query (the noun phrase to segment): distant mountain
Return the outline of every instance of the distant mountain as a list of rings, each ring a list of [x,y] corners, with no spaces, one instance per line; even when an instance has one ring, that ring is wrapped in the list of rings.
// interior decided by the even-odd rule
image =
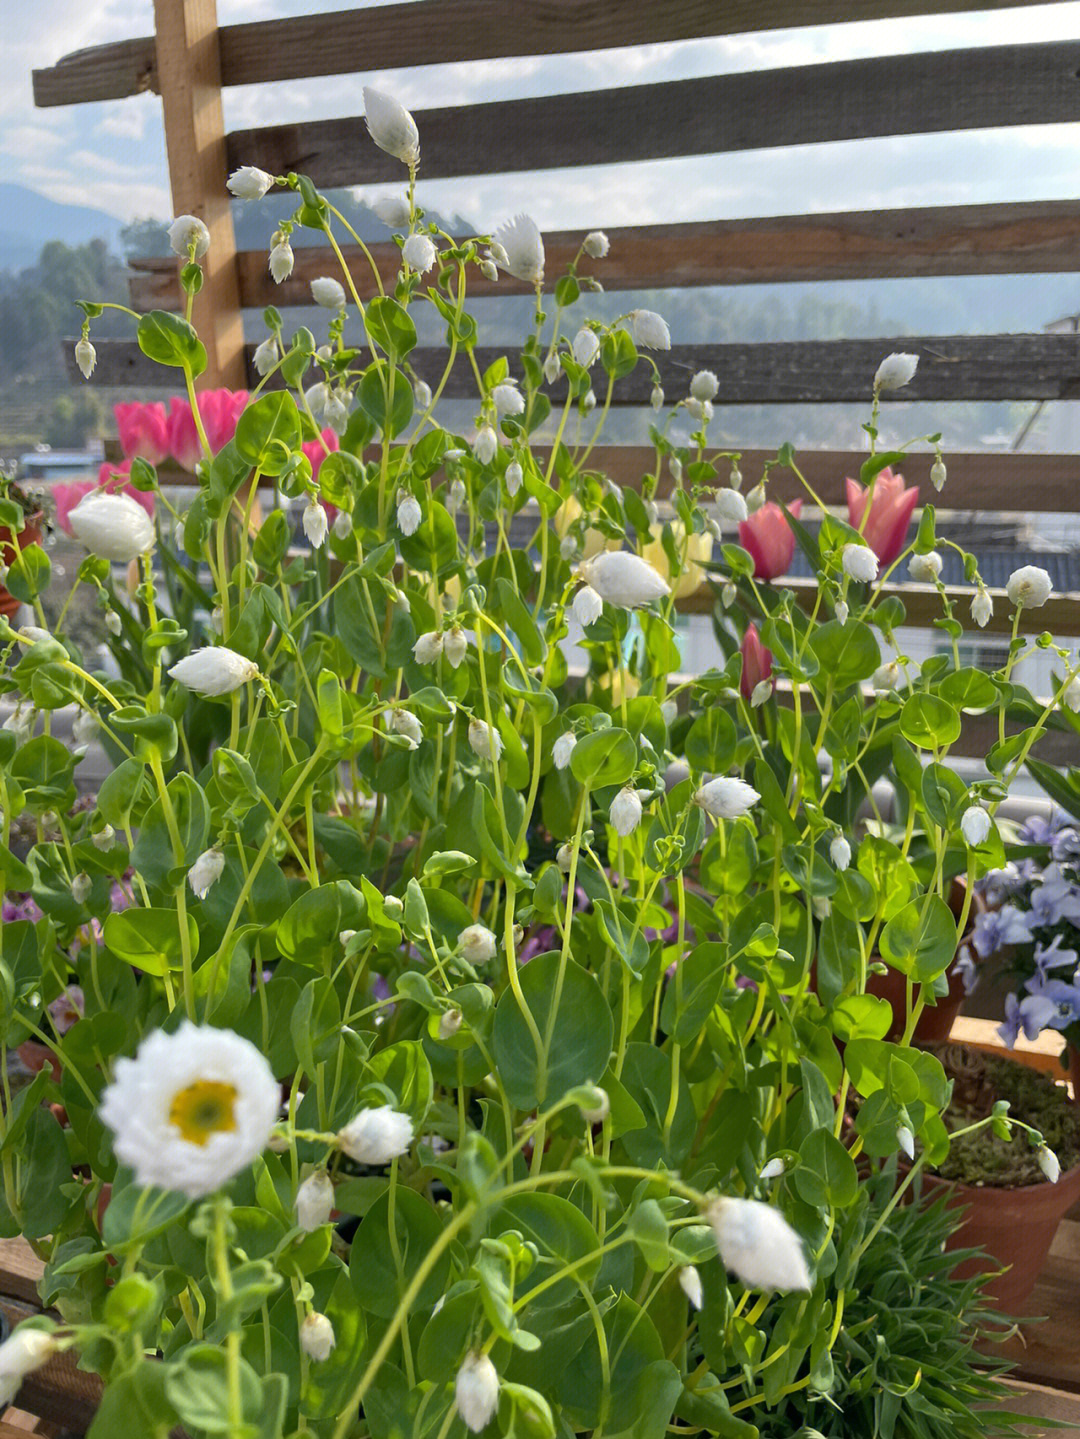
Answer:
[[[83,244],[95,238],[104,239],[113,250],[118,250],[123,222],[105,212],[89,207],[63,204],[49,199],[22,185],[11,183],[0,183],[0,270],[17,271],[35,263],[44,244],[53,240],[60,240],[70,245]]]

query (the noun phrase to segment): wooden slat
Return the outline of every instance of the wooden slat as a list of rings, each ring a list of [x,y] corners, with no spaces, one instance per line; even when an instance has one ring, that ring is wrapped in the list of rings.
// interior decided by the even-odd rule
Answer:
[[[717,373],[723,405],[868,402],[874,373],[883,356],[896,349],[919,354],[920,364],[912,383],[884,401],[1051,400],[1080,398],[1080,334],[1038,334],[1034,335],[975,335],[742,344],[675,345],[670,351],[654,353],[664,389],[672,398],[685,393],[691,375],[704,367]],[[96,341],[98,360],[95,384],[173,387],[176,380],[143,355],[134,341]],[[647,406],[652,386],[651,369],[642,364],[616,385],[613,404]],[[409,358],[418,375],[434,385],[441,378],[447,351],[420,347]],[[467,363],[457,363],[442,393],[446,399],[476,399],[475,380]],[[509,358],[513,373],[521,374],[516,348],[478,347],[475,353],[481,369],[503,354]],[[565,382],[559,381],[549,390],[555,404],[565,395]],[[73,381],[75,376],[72,341],[63,343]],[[247,346],[248,381],[257,380],[251,365],[254,346]],[[603,388],[603,373],[596,369],[598,396]]]
[[[1075,271],[1080,253],[1080,202],[1066,201],[833,214],[610,229],[611,250],[603,262],[587,262],[581,272],[594,272],[607,291],[882,277],[899,278],[971,274],[1054,273]],[[311,304],[310,281],[328,271],[328,251],[321,246],[298,246],[292,276],[279,286],[269,274],[266,251],[241,251],[237,256],[241,304],[246,308]],[[137,310],[182,308],[176,265],[166,256],[132,260],[131,302]],[[559,275],[578,254],[582,231],[544,234],[548,275]],[[470,292],[479,296],[531,293],[531,287],[507,274],[490,283],[475,270],[468,275]],[[371,269],[358,246],[342,247],[362,300],[377,293]],[[369,246],[386,289],[392,289],[400,264],[400,249],[389,241]]]
[[[1080,118],[1080,42],[1057,42],[861,59],[561,95],[417,111],[424,179],[529,171],[790,146],[887,135],[918,134],[991,127],[1073,122]],[[232,132],[228,138],[229,167],[254,164],[276,175],[299,170],[323,186],[402,181],[402,165],[373,145],[361,116]]]
[[[494,23],[489,0],[431,0],[422,7],[404,3],[232,25],[221,29],[222,77],[225,86],[325,75],[514,56],[546,55],[848,21],[926,15],[925,0],[724,0],[654,0],[630,5],[623,0],[545,0],[502,0]],[[145,37],[82,50],[33,73],[35,105],[52,106],[123,97],[157,85],[153,37]],[[1040,0],[936,0],[935,13],[1004,9]]]
[[[1008,1051],[1027,1066],[1049,1074],[1056,1080],[1064,1079],[1065,1074],[1060,1057],[1065,1048],[1065,1041],[1060,1032],[1046,1029],[1033,1042],[1020,1034],[1013,1049]],[[951,1040],[985,1052],[998,1054],[1006,1052],[1006,1047],[997,1032],[998,1021],[975,1018],[960,1014],[954,1022],[950,1035]]]

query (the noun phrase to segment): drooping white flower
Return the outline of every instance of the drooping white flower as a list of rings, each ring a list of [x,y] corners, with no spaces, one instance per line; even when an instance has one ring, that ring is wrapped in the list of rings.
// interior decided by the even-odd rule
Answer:
[[[586,628],[597,620],[602,613],[603,601],[597,590],[590,585],[583,585],[576,593],[571,605],[571,612],[574,619],[582,628]]]
[[[520,463],[515,460],[508,465],[505,474],[505,481],[508,494],[510,498],[516,497],[523,481],[523,469]]]
[[[460,931],[458,938],[458,950],[467,961],[472,965],[487,963],[495,956],[497,948],[496,936],[490,929],[480,924],[473,924]]]
[[[393,732],[405,738],[411,751],[419,747],[423,737],[423,730],[420,721],[409,711],[395,707],[389,712],[390,727]]]
[[[780,1177],[785,1173],[786,1166],[784,1160],[779,1157],[775,1157],[766,1162],[759,1175],[760,1180],[764,1182]]]
[[[629,315],[631,337],[636,345],[645,348],[657,350],[670,350],[671,344],[669,327],[662,317],[655,312],[645,309],[634,309]]]
[[[555,351],[548,354],[544,361],[543,367],[543,371],[545,379],[548,384],[553,384],[559,377],[562,372],[562,366],[558,355]]]
[[[752,515],[762,508],[768,499],[765,484],[762,480],[750,490],[746,497],[748,512]]]
[[[402,534],[408,537],[414,534],[421,524],[423,517],[420,504],[412,494],[405,491],[399,492],[396,515],[397,525]]]
[[[545,257],[543,241],[539,230],[532,218],[525,214],[520,214],[498,228],[495,234],[495,242],[492,246],[492,256],[500,266],[516,278],[533,285],[543,284]],[[495,246],[501,246],[502,258]]]
[[[716,512],[721,523],[736,524],[745,521],[748,517],[748,511],[746,501],[742,495],[737,490],[730,488],[723,488],[716,493]]]
[[[573,750],[577,743],[577,736],[571,731],[566,731],[555,740],[552,752],[555,767],[561,771],[569,765]]]
[[[684,403],[684,407],[691,416],[705,424],[711,421],[714,415],[714,409],[711,401],[697,399],[691,396]]]
[[[757,682],[752,691],[750,699],[751,708],[756,709],[768,701],[773,692],[773,682],[770,677]]]
[[[210,889],[223,873],[225,862],[224,854],[218,848],[210,848],[202,853],[196,860],[188,872],[188,881],[193,892],[199,899],[205,898]]]
[[[243,166],[232,172],[226,183],[228,190],[235,196],[243,200],[261,200],[275,184],[275,177],[260,168],[251,166]]]
[[[122,623],[119,613],[115,610],[110,608],[105,615],[105,625],[109,632],[115,636],[119,636],[122,631]]]
[[[1063,706],[1074,713],[1080,712],[1080,677],[1074,676],[1064,687],[1061,693],[1060,700]]]
[[[723,1263],[748,1287],[782,1291],[808,1291],[812,1288],[801,1240],[777,1208],[759,1201],[726,1197],[713,1202],[706,1216],[713,1230]]]
[[[454,479],[447,492],[445,503],[445,507],[450,514],[457,514],[466,501],[467,497],[467,492],[465,484],[459,476]]]
[[[378,218],[391,230],[401,232],[407,231],[411,223],[411,212],[407,199],[394,195],[380,197],[370,206]]]
[[[437,1036],[440,1041],[445,1041],[454,1037],[461,1028],[464,1016],[460,1009],[454,1008],[444,1011],[440,1016],[437,1031]]]
[[[665,396],[662,387],[658,385],[654,385],[650,393],[650,402],[651,408],[655,411],[659,411],[663,405]]]
[[[455,1381],[455,1399],[458,1412],[468,1431],[479,1434],[491,1421],[498,1403],[499,1376],[489,1356],[474,1351],[469,1353],[459,1368]]]
[[[947,476],[946,467],[939,454],[932,466],[930,472],[930,479],[936,491],[940,493],[944,486]]]
[[[441,633],[433,631],[422,635],[418,638],[413,647],[413,654],[417,663],[421,665],[433,664],[443,652],[443,637]]]
[[[187,261],[194,253],[194,259],[198,260],[207,252],[210,242],[209,232],[204,222],[194,215],[182,215],[175,218],[168,228],[168,235],[170,246],[174,253]]]
[[[718,395],[719,386],[718,379],[714,372],[707,370],[695,372],[690,383],[690,395],[695,399],[702,402],[711,401]]]
[[[714,818],[734,819],[746,814],[761,797],[751,785],[736,777],[718,777],[701,786],[693,797],[693,801]]]
[[[972,618],[980,628],[985,628],[993,614],[993,603],[991,595],[984,585],[980,584],[972,601],[971,610]]]
[[[336,1338],[332,1324],[327,1316],[316,1311],[311,1311],[305,1317],[300,1327],[299,1334],[300,1346],[304,1353],[317,1363],[325,1361],[336,1346]]]
[[[359,1163],[378,1166],[387,1164],[407,1151],[414,1137],[414,1126],[410,1116],[395,1109],[390,1104],[361,1110],[337,1135],[338,1144],[345,1154]]]
[[[84,378],[89,380],[96,365],[96,350],[92,343],[87,337],[83,335],[76,343],[74,352],[76,363]]]
[[[896,1137],[899,1148],[910,1160],[914,1160],[914,1136],[909,1126],[905,1125],[899,1125],[896,1131]]]
[[[876,691],[887,692],[899,690],[907,684],[907,679],[904,670],[897,660],[893,660],[884,663],[876,669],[872,677],[871,684]]]
[[[101,830],[92,835],[92,842],[99,851],[105,851],[112,847],[115,837],[115,830],[110,824],[106,824]]]
[[[839,871],[844,871],[849,867],[852,853],[850,844],[844,835],[836,834],[830,844],[830,858],[835,868]]]
[[[498,240],[493,240],[491,246],[485,253],[489,257],[499,266],[503,268],[508,268],[509,262],[509,258],[507,252]]]
[[[0,1408],[5,1408],[12,1403],[26,1375],[41,1367],[57,1352],[58,1344],[52,1333],[38,1327],[32,1321],[20,1323],[0,1346]]]
[[[432,392],[429,385],[421,379],[416,379],[413,384],[414,399],[416,408],[422,411],[427,410],[432,402]]]
[[[329,528],[329,522],[326,510],[315,498],[311,497],[303,512],[302,523],[305,534],[314,550],[320,548],[325,542]]]
[[[721,590],[721,602],[724,609],[730,608],[737,595],[737,589],[733,582],[729,581],[724,584]]]
[[[525,408],[525,401],[514,381],[506,381],[494,387],[491,393],[491,398],[499,415],[517,415],[523,413]]]
[[[210,697],[231,693],[256,677],[259,672],[257,664],[225,646],[202,647],[176,662],[168,671],[169,676],[196,693]]]
[[[334,1186],[325,1169],[319,1169],[307,1177],[298,1188],[295,1203],[298,1228],[310,1233],[329,1223],[334,1206]]]
[[[658,571],[641,557],[628,551],[604,551],[584,563],[581,568],[582,577],[599,595],[603,601],[621,608],[632,608],[645,605],[670,594],[670,588]]]
[[[377,146],[407,165],[414,166],[419,162],[419,133],[412,114],[393,97],[370,86],[364,86],[363,93],[366,125],[370,135]]]
[[[92,887],[92,880],[86,872],[78,872],[71,881],[71,892],[74,902],[80,905],[84,904],[90,895]]]
[[[494,428],[490,425],[485,424],[479,428],[473,441],[473,449],[475,457],[480,464],[487,465],[494,459],[498,446],[498,439]]]
[[[351,537],[353,530],[353,522],[352,515],[346,510],[342,509],[336,514],[332,527],[335,537],[339,540],[344,541]]]
[[[253,365],[257,373],[261,376],[266,376],[278,362],[278,348],[276,338],[271,336],[258,345],[253,356]]]
[[[564,874],[568,874],[572,866],[573,852],[573,847],[568,843],[563,843],[556,852],[556,864],[559,870]]]
[[[582,398],[580,402],[582,409],[587,413],[595,409],[597,402],[595,391],[590,388]]]
[[[275,283],[282,284],[293,272],[295,256],[288,237],[282,236],[273,244],[268,256],[268,267]]]
[[[610,1114],[611,1110],[610,1096],[606,1090],[599,1086],[592,1086],[592,1095],[581,1107],[581,1115],[588,1124],[596,1124],[603,1123]]]
[[[503,753],[504,744],[501,734],[485,722],[477,718],[472,718],[468,724],[468,743],[475,754],[481,759],[497,761]]]
[[[403,246],[402,255],[406,264],[419,273],[425,273],[435,264],[437,257],[437,250],[429,235],[416,233],[407,238]]]
[[[967,807],[961,818],[961,831],[966,844],[974,848],[983,844],[989,834],[991,827],[991,818],[987,811],[980,804]]]
[[[124,493],[113,494],[97,491],[88,493],[68,514],[68,521],[74,536],[93,553],[115,563],[129,563],[152,547],[155,536],[153,520],[131,495]]]
[[[603,231],[591,231],[586,236],[583,243],[583,249],[591,258],[598,259],[606,257],[610,247],[609,239]]]
[[[318,381],[310,386],[304,393],[304,402],[312,414],[316,421],[325,421],[325,410],[330,398],[330,389],[326,381]]]
[[[98,1116],[113,1133],[117,1160],[133,1169],[137,1183],[178,1191],[196,1200],[214,1192],[247,1166],[265,1149],[281,1106],[280,1086],[256,1045],[229,1030],[193,1024],[185,1019],[173,1035],[157,1029],[142,1041],[134,1059],[120,1058],[114,1062],[114,1080],[103,1092]]]
[[[1054,1185],[1059,1181],[1061,1171],[1059,1161],[1055,1152],[1044,1143],[1036,1148],[1036,1160],[1040,1169],[1048,1181]],[[2,1349],[0,1349],[0,1356],[2,1356]]]
[[[332,277],[319,277],[311,281],[311,292],[313,301],[321,307],[337,311],[345,309],[346,301],[345,290],[341,283]]]
[[[620,836],[628,836],[637,828],[641,821],[643,812],[641,800],[636,790],[631,786],[626,786],[616,794],[610,805],[609,818],[612,826]]]
[[[703,1304],[703,1289],[701,1276],[696,1266],[689,1265],[678,1268],[678,1281],[681,1288],[695,1310],[700,1310]]]
[[[77,745],[84,746],[89,744],[96,736],[100,727],[96,714],[90,710],[80,710],[72,722],[72,737]]]
[[[837,622],[842,626],[846,625],[849,615],[849,605],[844,601],[838,601],[835,606],[834,614]]]
[[[587,327],[582,327],[575,336],[572,346],[573,357],[578,364],[584,368],[590,368],[595,361],[600,351],[600,340],[595,331]]]
[[[444,653],[447,660],[453,669],[457,669],[463,661],[466,655],[468,646],[468,639],[464,630],[459,625],[455,625],[444,635]]]
[[[890,391],[906,386],[914,376],[918,365],[918,356],[914,354],[897,352],[889,355],[880,363],[874,378],[874,391]]]
[[[1007,580],[1006,591],[1009,599],[1014,605],[1032,608],[1044,606],[1053,589],[1051,577],[1045,569],[1035,566],[1023,566],[1014,571]]]
[[[844,546],[842,554],[842,566],[845,574],[858,582],[872,582],[878,575],[878,559],[873,550],[865,543],[851,543]]]
[[[911,580],[920,583],[934,584],[940,575],[943,565],[943,560],[941,555],[934,550],[926,554],[915,554],[910,557],[908,563],[908,575]]]

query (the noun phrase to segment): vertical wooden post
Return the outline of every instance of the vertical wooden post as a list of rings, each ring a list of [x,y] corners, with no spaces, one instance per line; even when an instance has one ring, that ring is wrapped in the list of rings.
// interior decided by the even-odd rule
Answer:
[[[174,214],[192,214],[203,220],[210,233],[210,249],[203,259],[204,285],[194,305],[193,317],[207,352],[207,367],[199,387],[245,389],[247,383],[234,231],[226,182],[227,165],[222,104],[216,0],[154,0],[157,72],[162,100]]]

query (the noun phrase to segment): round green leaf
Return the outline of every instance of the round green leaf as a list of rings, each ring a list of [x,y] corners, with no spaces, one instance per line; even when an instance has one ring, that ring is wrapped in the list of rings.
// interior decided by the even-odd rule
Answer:
[[[622,728],[606,728],[587,735],[578,741],[571,754],[570,768],[574,776],[581,783],[594,790],[606,786],[626,783],[632,775],[637,762],[637,747],[631,735]]]
[[[910,697],[904,704],[900,717],[900,731],[914,745],[921,748],[941,748],[952,744],[961,734],[961,722],[957,710],[946,701],[935,695],[920,693]]]

